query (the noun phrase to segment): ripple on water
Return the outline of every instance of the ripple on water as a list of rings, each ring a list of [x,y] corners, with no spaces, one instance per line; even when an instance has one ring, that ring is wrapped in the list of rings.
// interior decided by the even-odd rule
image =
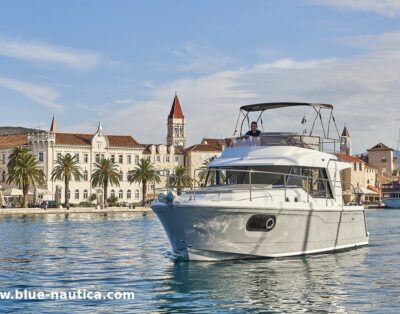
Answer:
[[[192,311],[208,313],[213,312],[227,312],[238,313],[261,310],[272,311],[383,312],[399,312],[400,278],[400,247],[398,239],[400,234],[400,211],[367,211],[371,246],[340,253],[315,255],[305,257],[219,262],[215,263],[183,262],[172,253],[163,230],[155,216],[151,215],[119,214],[101,215],[79,214],[14,217],[0,218],[0,278],[2,290],[25,289],[48,291],[52,290],[61,291],[77,289],[104,291],[135,291],[135,300],[96,301],[92,300],[58,301],[1,301],[1,312],[49,312],[122,313],[135,312],[186,313]]]

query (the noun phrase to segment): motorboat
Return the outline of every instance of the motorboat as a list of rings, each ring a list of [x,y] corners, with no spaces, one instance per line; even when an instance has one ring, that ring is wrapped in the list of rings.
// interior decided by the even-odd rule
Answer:
[[[389,208],[396,209],[400,209],[400,182],[398,181],[394,181],[386,184],[382,184],[382,201],[388,209]]]
[[[204,179],[201,183],[179,196],[171,192],[161,193],[151,206],[164,228],[175,254],[185,260],[215,261],[220,260],[264,257],[268,258],[292,256],[342,250],[368,245],[369,238],[363,205],[347,206],[343,200],[343,184],[340,171],[352,167],[349,163],[339,160],[335,154],[340,148],[341,140],[333,113],[333,106],[328,104],[285,102],[287,103],[266,103],[241,106],[233,137],[229,140],[230,144],[219,157],[210,162],[207,169],[199,169],[197,174],[201,174]],[[256,114],[257,122],[261,122],[264,113],[274,109],[292,109],[306,106],[314,116],[310,132],[305,129],[297,132],[261,132],[260,136],[255,137],[243,135],[243,129],[246,123],[250,124],[249,116]],[[320,124],[320,135],[315,134],[317,129],[316,124]],[[302,126],[306,119],[302,118]]]

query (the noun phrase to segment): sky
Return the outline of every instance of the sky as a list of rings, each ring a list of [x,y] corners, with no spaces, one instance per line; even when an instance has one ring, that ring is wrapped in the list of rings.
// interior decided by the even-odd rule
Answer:
[[[339,133],[346,124],[352,138],[353,152],[360,153],[380,142],[396,149],[400,124],[400,0],[246,0],[181,0],[106,1],[102,0],[39,1],[1,0],[0,11],[0,126],[19,126],[48,129],[54,115],[61,132],[95,133],[98,123],[102,123],[105,134],[131,134],[139,143],[165,143],[167,117],[176,91],[186,119],[187,145],[199,143],[203,137],[231,137],[233,133],[240,106],[255,103],[281,101],[317,102],[333,104]],[[300,130],[302,117],[308,114],[307,110],[292,112],[287,109],[268,112],[263,119],[264,131]]]

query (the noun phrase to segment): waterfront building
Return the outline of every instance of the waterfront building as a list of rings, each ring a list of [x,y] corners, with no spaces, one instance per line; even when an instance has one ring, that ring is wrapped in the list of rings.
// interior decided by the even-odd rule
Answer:
[[[345,154],[337,154],[337,156],[340,160],[351,163],[351,168],[346,169],[342,171],[343,190],[345,194],[344,198],[345,202],[350,203],[348,202],[356,201],[354,193],[357,193],[360,197],[360,201],[370,203],[379,201],[379,193],[377,193],[377,169],[376,169],[361,159],[357,157]]]
[[[127,181],[127,174],[129,170],[133,169],[142,156],[143,148],[135,139],[128,135],[107,135],[99,122],[97,130],[94,134],[66,133],[59,132],[54,117],[51,124],[50,130],[37,133],[21,134],[16,135],[0,136],[0,154],[2,157],[1,168],[1,183],[5,189],[8,187],[6,183],[6,165],[13,148],[19,146],[25,146],[30,148],[37,159],[46,176],[45,186],[39,187],[49,192],[49,198],[60,202],[64,202],[64,182],[58,181],[50,181],[51,174],[58,156],[69,154],[75,156],[78,161],[83,173],[83,178],[78,182],[73,179],[70,183],[69,199],[71,204],[78,204],[84,201],[89,201],[92,194],[94,194],[100,199],[103,192],[101,188],[92,188],[91,183],[91,175],[94,168],[94,163],[102,158],[109,158],[117,164],[120,172],[120,186],[109,187],[108,196],[115,195],[119,201],[132,202],[139,202],[141,195],[141,190],[137,183],[131,184]]]
[[[367,150],[368,154],[368,163],[372,166],[378,170],[378,174],[383,177],[390,178],[394,173],[397,168],[397,160],[394,154],[394,150],[382,143],[378,143],[378,144]]]
[[[157,189],[165,187],[167,182],[167,176],[174,174],[174,171],[177,166],[185,166],[185,157],[183,148],[180,146],[169,145],[163,144],[144,144],[143,157],[152,162],[154,167],[159,175],[161,180],[160,183],[152,184],[149,185],[148,193],[153,195],[153,189],[156,188]]]

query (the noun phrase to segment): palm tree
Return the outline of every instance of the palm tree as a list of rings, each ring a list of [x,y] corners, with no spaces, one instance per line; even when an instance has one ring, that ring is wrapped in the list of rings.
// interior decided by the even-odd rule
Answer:
[[[149,160],[142,158],[139,162],[135,169],[128,171],[128,181],[131,183],[142,183],[142,206],[145,206],[147,189],[147,184],[150,182],[155,184],[161,182],[160,177],[157,173],[154,167]]]
[[[208,175],[208,182],[214,182],[216,178],[216,171],[209,171],[209,163],[215,159],[217,157],[213,156],[215,157],[210,157],[202,162],[202,169],[204,169],[205,170],[201,170],[198,175],[199,181],[203,184],[205,184],[205,180],[207,177],[207,173]],[[225,181],[225,176],[223,172],[221,171],[219,171],[220,175],[220,179],[221,181]]]
[[[174,170],[175,175],[168,177],[168,179],[167,184],[171,187],[173,188],[177,188],[177,194],[181,196],[181,191],[183,187],[191,187],[192,185],[192,178],[188,175],[186,173],[186,168],[183,166],[176,166]]]
[[[82,177],[82,168],[77,164],[79,163],[75,156],[72,157],[69,153],[64,156],[60,155],[55,162],[55,166],[52,172],[51,177],[51,181],[59,180],[63,180],[65,184],[65,189],[64,193],[65,197],[65,205],[68,210],[69,208],[69,183],[73,176],[76,181],[80,181]]]
[[[109,206],[108,205],[107,200],[108,185],[114,186],[119,186],[119,177],[120,175],[118,167],[111,159],[105,159],[103,158],[96,162],[94,166],[95,168],[92,173],[92,177],[91,179],[92,183],[92,187],[99,186],[103,188],[103,202],[105,207]]]
[[[7,165],[8,173],[7,184],[15,184],[20,187],[23,191],[23,202],[22,207],[25,208],[27,207],[27,197],[29,190],[30,185],[36,186],[37,185],[42,185],[46,182],[44,182],[45,175],[43,171],[39,166],[35,156],[31,154],[29,150],[25,148],[20,148],[16,147],[10,157],[10,159]]]

